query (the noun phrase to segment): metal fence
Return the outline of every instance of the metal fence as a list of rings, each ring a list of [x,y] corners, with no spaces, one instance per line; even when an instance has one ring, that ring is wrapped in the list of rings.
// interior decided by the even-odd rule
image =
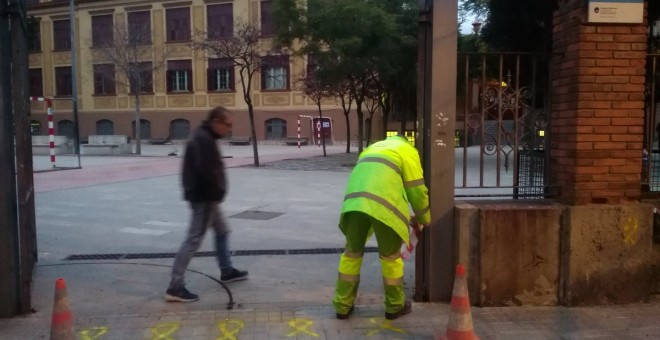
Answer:
[[[660,54],[648,54],[647,59],[647,68],[645,98],[645,126],[643,160],[643,167],[641,177],[643,191],[650,192],[660,192],[660,144],[659,140],[660,134],[660,111],[660,90],[658,82],[660,79]]]
[[[459,139],[456,150],[456,197],[488,197],[543,198],[546,194],[546,155],[544,151],[548,135],[546,131],[549,104],[549,58],[545,55],[522,53],[459,53],[457,128]]]

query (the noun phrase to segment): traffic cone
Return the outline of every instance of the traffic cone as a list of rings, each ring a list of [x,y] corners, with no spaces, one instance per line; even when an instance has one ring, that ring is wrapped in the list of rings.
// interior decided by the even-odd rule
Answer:
[[[474,334],[466,279],[465,274],[465,269],[462,264],[457,265],[449,318],[446,333],[438,337],[437,340],[478,340],[479,338]]]
[[[60,278],[56,280],[55,289],[55,296],[52,316],[50,340],[74,340],[75,338],[73,330],[73,323],[72,314],[69,305],[66,287],[65,280]]]

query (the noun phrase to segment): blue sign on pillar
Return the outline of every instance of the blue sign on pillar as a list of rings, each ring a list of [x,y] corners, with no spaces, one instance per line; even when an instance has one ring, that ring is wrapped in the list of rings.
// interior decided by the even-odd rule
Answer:
[[[644,15],[644,0],[588,0],[588,22],[593,23],[643,23]]]

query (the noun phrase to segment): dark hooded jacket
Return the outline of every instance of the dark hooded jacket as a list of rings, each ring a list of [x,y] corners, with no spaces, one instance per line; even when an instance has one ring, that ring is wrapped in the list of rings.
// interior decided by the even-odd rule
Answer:
[[[187,142],[184,156],[182,174],[182,182],[185,200],[193,202],[210,202],[215,201],[220,202],[224,199],[227,188],[226,178],[224,168],[220,151],[217,145],[216,140],[222,137],[213,132],[208,121],[204,121],[200,127],[196,128],[191,139]]]

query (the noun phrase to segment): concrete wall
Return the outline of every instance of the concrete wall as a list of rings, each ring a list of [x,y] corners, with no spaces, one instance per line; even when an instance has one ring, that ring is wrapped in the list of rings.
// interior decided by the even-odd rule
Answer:
[[[643,204],[621,206],[595,205],[575,207],[544,201],[519,201],[515,202],[462,202],[457,204],[455,210],[455,261],[467,266],[469,295],[473,304],[481,306],[534,305],[585,305],[618,304],[647,301],[653,291],[654,254],[652,250],[652,206]]]
[[[651,292],[652,280],[652,206],[639,204],[627,206],[607,206],[603,205],[567,207],[563,216],[562,227],[562,266],[560,299],[564,305],[622,304],[647,301]]]

